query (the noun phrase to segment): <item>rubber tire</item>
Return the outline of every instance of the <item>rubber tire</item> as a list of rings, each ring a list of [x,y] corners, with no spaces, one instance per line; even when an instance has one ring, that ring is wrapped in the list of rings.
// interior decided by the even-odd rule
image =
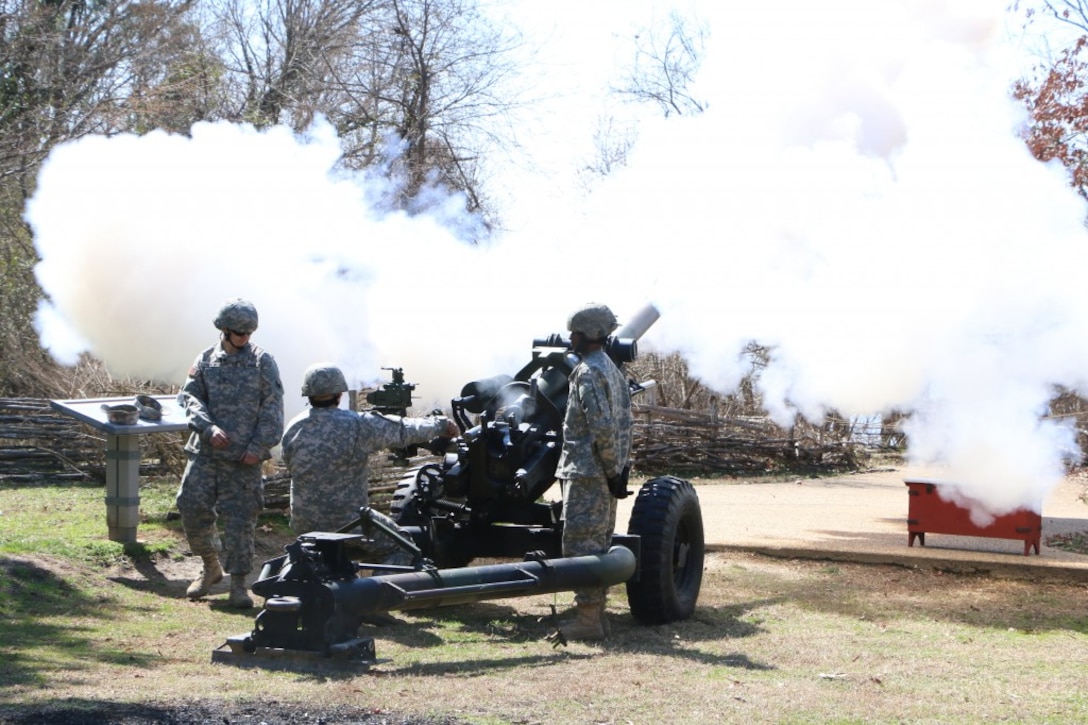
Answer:
[[[650,480],[642,486],[635,500],[627,533],[639,535],[641,539],[638,580],[628,581],[626,586],[630,609],[635,619],[646,626],[688,619],[693,615],[701,586],[704,558],[704,529],[698,497],[691,483],[678,478],[666,476]]]
[[[416,477],[416,471],[398,482],[390,503],[390,517],[397,523],[401,525],[422,525],[426,523],[413,506],[407,505],[413,498],[417,488]]]

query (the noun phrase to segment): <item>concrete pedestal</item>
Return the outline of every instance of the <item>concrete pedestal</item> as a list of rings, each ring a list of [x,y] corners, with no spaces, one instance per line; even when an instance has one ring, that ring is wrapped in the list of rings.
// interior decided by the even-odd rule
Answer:
[[[162,418],[158,421],[139,420],[135,425],[120,425],[109,423],[102,406],[133,402],[133,396],[126,398],[106,398],[50,401],[52,407],[60,412],[70,415],[106,434],[106,492],[105,497],[108,539],[123,543],[136,543],[139,518],[139,473],[141,454],[138,436],[145,434],[188,430],[184,412],[177,404],[174,396],[153,396],[162,406]]]

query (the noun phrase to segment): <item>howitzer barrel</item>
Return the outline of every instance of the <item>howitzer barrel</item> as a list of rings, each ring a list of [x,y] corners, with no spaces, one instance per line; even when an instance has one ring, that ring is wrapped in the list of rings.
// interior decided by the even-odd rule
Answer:
[[[546,560],[531,560],[514,563],[376,576],[341,582],[329,582],[338,610],[349,617],[380,613],[395,609],[403,610],[426,607],[453,605],[512,596],[552,593],[596,586],[607,587],[627,581],[635,573],[636,561],[634,554],[624,546],[614,546],[605,554]]]
[[[628,339],[639,340],[660,317],[660,312],[654,305],[650,304],[644,307],[619,329],[613,336],[618,339]]]

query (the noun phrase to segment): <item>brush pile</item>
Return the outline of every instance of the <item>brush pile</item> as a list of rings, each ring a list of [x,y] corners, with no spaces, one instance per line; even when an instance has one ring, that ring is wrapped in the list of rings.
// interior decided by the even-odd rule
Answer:
[[[104,478],[105,454],[104,440],[94,436],[92,430],[70,417],[52,409],[48,400],[29,398],[0,398],[0,480],[15,482],[34,482],[40,480],[79,480],[97,477]]]
[[[39,483],[69,480],[105,480],[106,452],[106,439],[91,427],[53,409],[48,400],[35,398],[0,398],[0,481],[16,483]],[[181,472],[184,462],[180,434],[157,433],[141,436],[141,449],[145,458],[141,463],[141,475],[163,475]]]
[[[832,418],[817,426],[798,419],[790,429],[781,428],[764,416],[738,416],[720,417],[714,413],[636,403],[634,432],[635,468],[641,474],[655,474],[752,475],[786,471],[812,473],[852,470],[863,467],[868,448],[862,442],[869,432],[858,430],[858,424]]]

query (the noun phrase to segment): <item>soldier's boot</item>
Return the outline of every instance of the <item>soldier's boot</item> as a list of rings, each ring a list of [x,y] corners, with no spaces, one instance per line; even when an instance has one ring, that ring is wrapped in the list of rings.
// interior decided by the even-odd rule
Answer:
[[[205,596],[213,585],[219,582],[223,579],[223,571],[216,553],[202,555],[203,565],[202,575],[191,583],[186,592],[186,596],[191,599],[196,599]]]
[[[244,609],[252,608],[254,603],[247,590],[244,574],[232,574],[231,577],[228,605],[233,608]]]
[[[603,622],[603,606],[599,603],[577,604],[575,616],[573,620],[560,626],[560,631],[567,640],[590,641],[600,641],[607,637]]]
[[[599,608],[601,626],[605,639],[610,638],[612,633],[611,631],[611,627],[607,613],[606,605],[602,603]]]

